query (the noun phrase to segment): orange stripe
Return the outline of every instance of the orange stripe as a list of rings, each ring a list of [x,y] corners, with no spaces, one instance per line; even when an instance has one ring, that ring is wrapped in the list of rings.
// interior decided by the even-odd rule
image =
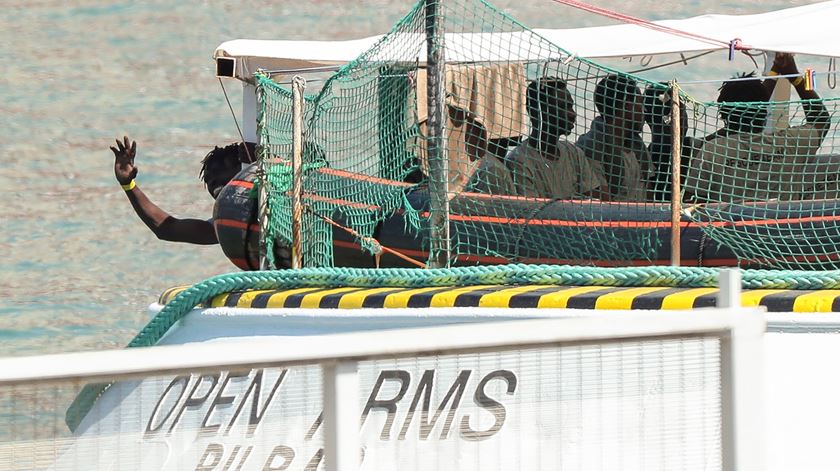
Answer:
[[[537,219],[510,218],[487,216],[471,216],[454,214],[450,214],[448,219],[458,221],[524,225],[543,226],[578,227],[603,227],[618,228],[622,227],[633,228],[664,228],[671,227],[671,221],[653,221],[649,222],[631,221],[580,221]],[[681,222],[679,227],[687,227],[693,223],[690,222]],[[425,218],[429,218],[430,212],[424,212],[419,215]]]
[[[324,174],[344,177],[356,180],[370,182],[378,183],[391,186],[404,187],[410,187],[416,185],[409,183],[393,180],[383,179],[362,174],[345,171],[332,168],[321,168],[317,170]]]
[[[243,222],[235,220],[229,219],[215,219],[214,224],[222,226],[246,230],[250,229],[253,232],[260,232],[260,227],[256,224],[251,224],[249,225]]]
[[[629,220],[615,221],[579,221],[539,219],[510,218],[487,216],[473,216],[450,214],[449,219],[458,221],[541,226],[576,227],[643,228],[671,228],[671,221],[633,221]],[[702,227],[706,226],[719,227],[734,227],[745,226],[793,224],[813,222],[840,221],[840,215],[836,216],[821,216],[794,218],[757,220],[702,222],[694,222],[686,221],[680,222],[680,228],[686,228],[691,226]],[[419,215],[425,218],[430,217],[430,212],[424,212]]]
[[[746,206],[760,206],[783,203],[795,203],[805,201],[813,203],[816,202],[824,202],[829,201],[833,202],[838,201],[835,199],[823,198],[825,199],[801,200],[765,201],[741,201],[734,204]],[[701,204],[691,205],[692,206],[700,206],[710,208],[716,208],[729,206],[734,203],[705,203]]]
[[[450,214],[449,219],[458,221],[503,224],[566,227],[595,227],[618,228],[671,228],[671,221],[633,221],[629,220],[613,221],[580,221],[541,219],[509,218],[489,216],[473,216],[454,214]],[[700,228],[708,226],[715,227],[734,227],[747,226],[797,224],[813,222],[833,222],[840,221],[840,215],[835,216],[817,216],[794,218],[755,220],[702,222],[704,221],[681,221],[678,227],[685,228],[693,226]],[[328,198],[308,193],[305,197],[317,201],[327,202],[337,205],[346,206],[374,211],[380,210],[380,206],[373,206],[341,199]],[[426,218],[430,217],[430,212],[421,212],[420,217]]]
[[[524,200],[537,202],[554,201],[559,201],[575,203],[585,203],[601,205],[614,205],[637,206],[643,205],[655,207],[670,207],[670,203],[648,202],[606,201],[588,199],[575,199],[559,200],[548,198],[538,198],[509,195],[491,195],[484,193],[463,192],[462,194],[477,198],[484,199]],[[378,183],[391,186],[406,187],[417,186],[415,184],[369,176],[363,174],[330,168],[319,168],[318,171],[324,174],[344,177],[360,181],[364,181]],[[736,204],[747,206],[761,206],[779,203],[775,201],[744,201]],[[715,208],[728,206],[732,203],[708,203],[701,205],[707,208]],[[821,200],[806,200],[810,202],[829,201],[835,201],[828,199]],[[286,161],[281,162],[287,166],[292,164]],[[685,206],[699,206],[686,204]],[[790,203],[796,202],[792,200]]]
[[[254,183],[245,181],[237,180],[233,180],[228,183],[228,185],[231,185],[245,188],[249,189],[253,188],[253,184]]]
[[[373,211],[377,211],[381,209],[379,206],[370,205],[362,203],[359,203],[341,199],[329,198],[321,196],[316,194],[308,193],[304,193],[302,196],[306,199],[310,199],[316,201],[331,203],[338,205],[345,206]]]
[[[508,218],[489,216],[472,216],[452,214],[449,219],[458,221],[543,226],[574,227],[643,228],[671,228],[671,221],[579,221],[540,219]],[[694,226],[728,227],[795,224],[814,222],[829,222],[840,221],[840,215],[836,216],[817,216],[794,218],[755,220],[701,222],[681,221],[679,227],[684,228]],[[594,200],[558,200],[500,195],[490,195],[478,193],[463,193],[473,198],[533,201],[538,202],[559,201],[584,205],[614,205],[664,207],[669,204],[647,202],[614,202]],[[392,180],[388,180],[335,169],[321,168],[321,173],[392,186],[409,187],[414,185]],[[382,210],[379,206],[369,205],[337,198],[329,198],[314,194],[303,195],[312,200],[374,211]],[[746,202],[745,205],[764,205],[770,202]],[[420,217],[429,217],[429,212],[422,212]],[[712,205],[705,205],[709,208],[725,205],[720,204]]]
[[[553,201],[597,205],[611,205],[667,207],[670,203],[648,202],[628,202],[606,201],[588,199],[584,200],[560,200],[545,198],[535,198],[507,195],[491,195],[483,193],[463,192],[473,198],[486,199],[520,200],[540,202]],[[835,221],[840,220],[840,216],[816,216],[810,217],[730,222],[717,222],[695,223],[699,225],[711,225],[716,227],[736,225],[770,225],[791,222],[797,223],[812,222]],[[379,178],[357,173],[330,168],[321,168],[317,170],[324,174],[339,176],[360,181],[372,182],[390,186],[405,187],[411,187],[416,185],[399,181]],[[670,227],[670,222],[661,222],[651,223],[627,221],[641,225],[637,227]],[[745,201],[737,204],[748,206],[759,206],[773,204],[778,202],[760,201]],[[488,222],[497,222],[518,223],[519,219],[510,219],[486,217]],[[713,208],[729,206],[731,203],[710,203],[701,206],[708,208]],[[360,205],[361,204],[339,199],[323,199],[327,201],[342,204]],[[628,222],[614,222],[607,222],[606,227],[620,227]],[[582,225],[578,222],[565,221],[559,221],[559,225]],[[545,222],[540,223],[537,219],[535,224],[552,225],[550,220],[540,220]],[[242,182],[244,187],[251,188],[254,184],[247,182]],[[683,222],[680,227],[685,227],[691,223]],[[824,201],[830,200],[808,200],[809,202]],[[292,165],[288,162],[283,161],[283,165]],[[373,206],[368,206],[368,208],[380,208]],[[587,225],[591,223],[583,223]]]
[[[836,221],[840,220],[840,216],[813,216],[811,217],[789,218],[780,219],[758,220],[744,220],[731,222],[729,225],[738,226],[771,225],[786,223],[800,223],[815,222]]]

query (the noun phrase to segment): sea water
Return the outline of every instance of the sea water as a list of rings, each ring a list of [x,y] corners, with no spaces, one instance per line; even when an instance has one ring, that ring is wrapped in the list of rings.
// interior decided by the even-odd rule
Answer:
[[[39,0],[4,0],[0,2],[0,221],[0,356],[123,347],[149,319],[146,308],[167,287],[197,282],[210,276],[236,270],[217,246],[204,247],[158,241],[135,215],[113,175],[113,155],[107,147],[124,134],[138,141],[138,184],[161,207],[179,217],[209,218],[214,203],[198,179],[201,158],[214,147],[238,140],[238,132],[215,74],[212,52],[223,41],[238,38],[271,39],[350,39],[382,33],[411,8],[410,0],[334,0],[228,2],[209,0],[119,2]],[[694,1],[680,2],[604,0],[598,5],[652,20],[714,13],[737,14],[755,13],[809,3],[805,1]],[[546,0],[500,0],[493,2],[530,27],[561,28],[611,24],[608,20]],[[724,78],[753,66],[742,58],[730,64],[722,51],[685,73],[678,67],[652,72],[651,78]],[[225,81],[235,111],[242,107],[238,82]],[[713,99],[714,86],[696,88],[700,99]],[[809,65],[825,72],[829,60],[815,58]],[[625,63],[625,71],[638,67],[636,63]]]

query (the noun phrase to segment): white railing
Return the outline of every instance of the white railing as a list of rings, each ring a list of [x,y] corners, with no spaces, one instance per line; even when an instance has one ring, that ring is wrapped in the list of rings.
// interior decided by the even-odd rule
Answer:
[[[227,340],[206,343],[7,359],[0,360],[0,387],[69,380],[99,382],[177,373],[320,364],[323,368],[325,459],[328,471],[358,469],[359,426],[357,362],[368,360],[489,352],[581,344],[692,338],[700,336],[712,336],[720,339],[723,470],[762,470],[761,409],[761,381],[755,377],[761,370],[760,346],[764,325],[758,312],[719,309],[698,312],[639,315],[607,313],[601,318],[511,321],[507,322],[344,334],[275,340]]]

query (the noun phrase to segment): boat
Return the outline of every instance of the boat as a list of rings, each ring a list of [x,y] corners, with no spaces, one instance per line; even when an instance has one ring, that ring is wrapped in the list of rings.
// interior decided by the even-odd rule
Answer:
[[[0,443],[0,462],[10,470],[40,463],[43,469],[235,469],[318,469],[325,460],[325,413],[317,394],[323,384],[320,369],[303,360],[362,347],[372,352],[370,342],[394,343],[388,352],[427,348],[431,356],[391,354],[359,363],[358,408],[350,423],[354,433],[361,422],[362,469],[410,465],[465,469],[506,469],[516,462],[533,469],[564,464],[623,464],[632,469],[664,469],[675,461],[704,469],[786,469],[795,464],[817,466],[838,461],[831,430],[840,413],[833,399],[840,390],[840,380],[817,360],[839,350],[837,314],[780,312],[770,314],[747,308],[731,312],[728,322],[744,321],[751,329],[731,331],[715,317],[717,309],[698,308],[724,299],[714,269],[659,267],[661,280],[704,278],[707,288],[564,286],[559,281],[572,267],[538,267],[521,265],[436,270],[372,269],[232,273],[166,292],[150,308],[154,318],[130,345],[155,347],[4,360],[0,385],[12,382],[36,402],[14,401],[17,411],[6,412],[18,429],[13,433],[31,438]],[[88,377],[97,370],[99,375],[80,390],[68,407],[65,390],[22,389],[26,383],[50,385],[49,378]],[[660,313],[624,310],[622,299],[644,298],[657,290],[672,298]],[[52,425],[44,435],[18,415],[44,417],[54,406],[63,412],[70,435]],[[585,269],[593,279],[650,282],[651,278],[629,269]],[[738,418],[740,466],[733,467],[727,433],[734,411],[750,410]],[[568,342],[510,350],[492,346],[554,336]],[[488,273],[535,281],[514,285],[477,284]],[[442,341],[479,345],[483,353],[442,353]],[[742,302],[776,296],[780,290],[768,289],[741,293]],[[744,283],[774,283],[764,272],[744,270]],[[797,292],[803,299],[830,298],[829,291]],[[585,293],[598,293],[588,307],[581,302]],[[289,363],[269,361],[276,349]],[[726,376],[730,358],[743,363]],[[103,383],[110,373],[131,376]],[[265,289],[237,290],[234,286],[257,285]],[[727,340],[740,341],[729,356]],[[412,274],[415,283],[400,288]],[[806,283],[804,274],[793,283]]]
[[[490,232],[515,247],[486,246],[487,252],[454,251],[453,259],[472,266],[424,270],[345,267],[376,263],[369,249],[381,246],[422,260],[431,244],[422,230],[431,218],[434,188],[363,172],[333,160],[308,156],[301,198],[318,214],[303,222],[330,236],[312,241],[303,253],[306,263],[326,262],[327,267],[231,273],[165,292],[150,308],[153,320],[113,359],[97,353],[0,361],[0,385],[14,385],[5,412],[13,429],[0,449],[0,465],[12,469],[299,469],[340,468],[324,456],[335,437],[325,430],[332,415],[316,393],[328,384],[310,362],[323,348],[336,354],[319,357],[334,373],[343,359],[359,360],[358,382],[342,390],[359,393],[360,415],[348,414],[351,433],[361,421],[361,468],[527,469],[778,469],[832,467],[840,463],[834,430],[840,419],[840,377],[822,361],[840,352],[840,273],[835,271],[725,270],[703,266],[734,257],[745,264],[744,253],[710,236],[738,224],[721,221],[735,214],[757,239],[772,239],[763,227],[807,227],[813,239],[793,234],[805,247],[832,236],[831,201],[769,201],[682,206],[675,225],[682,231],[684,258],[704,258],[696,267],[658,266],[604,267],[508,263],[566,261],[540,242],[562,236],[567,246],[618,251],[635,246],[647,265],[671,256],[660,232],[671,237],[673,209],[669,204],[526,198],[464,191],[447,200],[453,234]],[[217,73],[243,79],[245,140],[262,139],[266,180],[247,178],[249,168],[226,189],[248,203],[217,206],[216,227],[245,228],[225,252],[245,269],[264,261],[248,245],[259,247],[265,226],[252,227],[254,195],[268,182],[284,205],[292,166],[283,156],[293,146],[286,114],[274,137],[257,98],[275,90],[253,77],[268,77],[264,70],[339,66],[352,72],[355,54],[381,43],[387,36],[346,43],[227,43],[216,50]],[[771,13],[765,19],[783,22],[813,14],[814,21],[797,39],[818,37],[839,1]],[[695,19],[696,24],[721,26],[720,39],[737,31],[765,31],[756,17],[712,17]],[[623,27],[573,31],[575,37],[611,37],[621,31],[629,40],[611,46],[626,55],[634,36]],[[692,51],[709,43],[683,37],[670,47],[666,41],[640,41],[646,47]],[[346,341],[361,349],[379,341],[403,356],[388,357],[341,350]],[[514,353],[498,351],[506,336],[517,337],[522,330],[537,339]],[[724,323],[705,307],[733,308],[739,303],[751,309],[734,310]],[[569,259],[625,264],[634,258],[580,257],[569,251]],[[68,389],[36,390],[53,378],[75,382]],[[255,355],[274,346],[286,354],[283,361]],[[827,40],[810,52],[833,55],[837,44]],[[691,20],[663,22],[678,30],[691,31]],[[393,252],[383,252],[379,265],[399,265]],[[788,44],[778,31],[761,36],[777,45]],[[788,222],[792,211],[826,213]],[[364,200],[372,194],[386,194],[388,206]],[[67,427],[55,425],[49,406],[59,410]],[[560,318],[567,324],[514,324]],[[315,117],[323,104],[314,99],[308,113]],[[456,238],[457,243],[473,247],[486,243]],[[758,46],[760,37],[743,35],[743,41]],[[473,336],[492,337],[497,344],[482,343]],[[495,212],[528,214],[517,220]],[[356,189],[351,193],[329,192],[336,187]],[[359,448],[351,443],[349,456],[356,459]],[[765,350],[765,367],[754,361]],[[582,46],[572,57],[588,57]],[[422,1],[408,18],[417,18]]]

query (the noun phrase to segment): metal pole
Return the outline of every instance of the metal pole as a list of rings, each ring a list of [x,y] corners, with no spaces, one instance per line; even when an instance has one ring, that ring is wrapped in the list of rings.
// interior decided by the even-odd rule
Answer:
[[[267,149],[269,144],[268,140],[260,141],[261,146],[258,150],[256,175],[259,183],[258,200],[258,223],[260,228],[259,239],[259,270],[268,270],[272,268],[269,264],[267,256],[267,242],[266,238],[268,225],[269,215],[268,200],[269,184],[267,176],[266,164],[266,160]],[[265,125],[264,119],[263,108],[259,104],[263,103],[264,98],[262,86],[255,89],[255,113],[258,136],[262,136]],[[247,102],[247,96],[242,99]]]
[[[257,105],[256,86],[249,83],[243,82],[242,124],[242,130],[245,141],[250,142],[257,142]]]
[[[681,143],[680,101],[679,88],[675,80],[672,81],[670,90],[672,99],[671,117],[672,127],[671,186],[671,265],[676,266],[681,266],[681,234],[680,230],[681,214]]]
[[[450,262],[449,191],[449,177],[448,158],[446,150],[446,135],[445,72],[443,16],[440,8],[442,0],[425,0],[427,56],[427,86],[429,185],[430,199],[430,252],[428,264],[430,268],[448,267]]]
[[[360,444],[359,435],[359,417],[358,404],[359,386],[357,370],[357,363],[353,361],[341,361],[336,363],[327,363],[322,366],[323,382],[324,428],[324,457],[327,471],[347,471],[359,469]]]
[[[719,272],[719,293],[716,308],[734,311],[740,316],[755,316],[760,318],[762,322],[746,324],[731,331],[730,335],[721,339],[720,350],[721,388],[721,409],[722,469],[726,471],[759,470],[766,469],[765,464],[764,417],[766,413],[763,400],[764,380],[763,350],[764,346],[763,336],[765,329],[762,313],[753,310],[737,313],[741,308],[741,275],[739,269],[724,269]]]
[[[260,159],[257,176],[260,182],[258,194],[258,207],[260,232],[259,247],[259,266],[260,270],[269,270],[273,268],[269,264],[267,253],[267,243],[266,236],[269,218],[268,199],[268,180],[262,157]]]
[[[736,357],[732,338],[723,339],[720,346],[721,390],[721,417],[722,461],[723,469],[727,471],[737,471],[737,449],[738,445],[735,415],[737,411],[735,407],[736,394],[735,383],[737,379],[735,361]],[[721,269],[718,275],[718,284],[719,290],[716,302],[716,309],[737,309],[740,304],[741,277],[739,270]]]
[[[739,308],[741,295],[741,274],[739,269],[721,269],[719,273],[719,291],[716,306],[718,308]]]
[[[292,269],[303,269],[302,236],[302,205],[301,201],[302,189],[302,169],[303,137],[303,109],[304,105],[303,96],[306,84],[305,79],[299,76],[295,76],[292,81],[293,104],[292,102],[293,120],[292,167],[293,174],[292,197]]]

